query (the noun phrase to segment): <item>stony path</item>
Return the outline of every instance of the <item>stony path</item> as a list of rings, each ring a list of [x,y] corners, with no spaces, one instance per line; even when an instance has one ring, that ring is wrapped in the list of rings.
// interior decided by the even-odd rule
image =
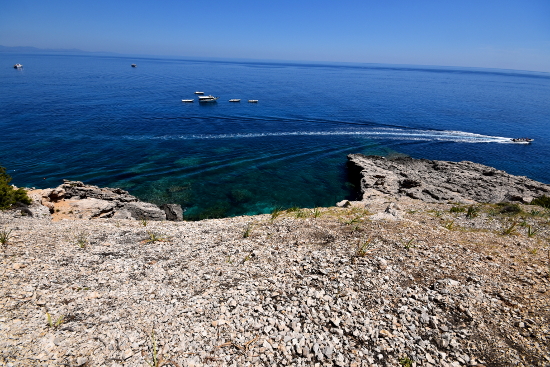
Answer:
[[[548,216],[528,216],[525,222],[542,230],[530,237],[526,224],[505,235],[512,218],[481,212],[476,218],[467,218],[464,213],[451,213],[449,204],[429,204],[405,199],[384,211],[388,203],[355,207],[285,212],[273,219],[270,215],[190,222],[148,222],[110,219],[53,221],[16,216],[8,212],[0,213],[0,231],[9,232],[9,241],[2,249],[0,273],[0,364],[8,366],[146,366],[153,361],[154,349],[160,366],[550,366],[550,286],[546,253]]]

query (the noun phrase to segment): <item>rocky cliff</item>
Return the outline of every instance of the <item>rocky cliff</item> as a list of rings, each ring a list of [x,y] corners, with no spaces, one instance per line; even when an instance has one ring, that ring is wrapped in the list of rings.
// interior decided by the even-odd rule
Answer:
[[[64,180],[63,184],[56,188],[52,189],[33,190],[29,191],[29,196],[33,199],[33,203],[27,210],[28,214],[39,217],[47,217],[51,215],[54,220],[68,218],[88,219],[101,218],[152,220],[182,220],[183,212],[181,206],[174,204],[169,204],[159,207],[154,204],[139,201],[136,197],[131,195],[126,191],[119,188],[101,188],[78,181]]]
[[[396,198],[404,196],[432,203],[443,203],[447,202],[466,203],[478,202],[483,203],[515,202],[530,203],[533,198],[542,195],[550,196],[550,186],[522,176],[514,176],[495,168],[467,161],[457,162],[440,161],[402,157],[392,159],[376,156],[367,156],[360,154],[350,154],[348,158],[349,168],[360,179],[360,188],[364,200],[383,194]]]

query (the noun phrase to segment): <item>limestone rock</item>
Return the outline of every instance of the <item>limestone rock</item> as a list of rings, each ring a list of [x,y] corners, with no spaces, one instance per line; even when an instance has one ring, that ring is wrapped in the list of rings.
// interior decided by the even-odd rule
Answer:
[[[438,161],[401,157],[392,159],[375,156],[367,156],[360,154],[350,154],[348,158],[348,164],[353,173],[359,176],[364,200],[373,195],[373,191],[383,195],[390,195],[395,198],[406,196],[428,202],[459,202],[464,203],[481,202],[488,203],[511,202],[525,202],[531,198],[543,195],[550,195],[550,186],[521,176],[515,176],[488,166],[466,161],[458,162]]]
[[[161,209],[165,211],[166,215],[166,219],[172,221],[182,221],[183,219],[183,212],[184,212],[180,204],[166,204],[161,206]]]

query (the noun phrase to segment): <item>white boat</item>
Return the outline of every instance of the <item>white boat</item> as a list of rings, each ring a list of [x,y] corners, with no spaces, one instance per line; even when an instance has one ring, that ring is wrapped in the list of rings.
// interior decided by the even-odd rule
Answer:
[[[515,143],[528,144],[535,140],[532,138],[512,138],[511,141]]]
[[[199,95],[199,102],[202,103],[209,103],[216,102],[216,100],[220,97],[215,97],[211,95],[205,96]]]
[[[239,102],[242,100],[240,99],[230,99],[229,102]]]
[[[135,64],[131,64],[131,67],[135,68],[138,66]]]
[[[23,67],[23,65],[18,63],[14,65],[15,70],[16,69],[19,69]]]
[[[205,92],[197,91],[194,93],[197,95],[203,95],[204,93]]]
[[[193,103],[194,101],[194,99],[182,99],[182,102],[187,103]]]
[[[248,103],[258,103],[258,100],[248,100]]]

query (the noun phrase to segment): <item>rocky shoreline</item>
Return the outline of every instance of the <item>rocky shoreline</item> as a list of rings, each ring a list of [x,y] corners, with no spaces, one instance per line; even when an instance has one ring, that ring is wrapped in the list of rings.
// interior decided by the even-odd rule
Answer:
[[[33,193],[34,203],[30,208],[32,216],[21,214],[21,210],[0,212],[0,232],[8,235],[2,253],[0,300],[0,364],[10,366],[148,366],[156,358],[160,366],[550,366],[550,289],[549,210],[528,204],[535,196],[548,195],[550,186],[475,164],[403,159],[392,160],[354,155],[348,157],[364,199],[357,202],[342,201],[337,207],[278,211],[272,214],[190,222],[139,218],[147,210],[131,211],[138,201],[122,190],[101,189],[92,196],[86,185],[64,183],[65,187]]]

